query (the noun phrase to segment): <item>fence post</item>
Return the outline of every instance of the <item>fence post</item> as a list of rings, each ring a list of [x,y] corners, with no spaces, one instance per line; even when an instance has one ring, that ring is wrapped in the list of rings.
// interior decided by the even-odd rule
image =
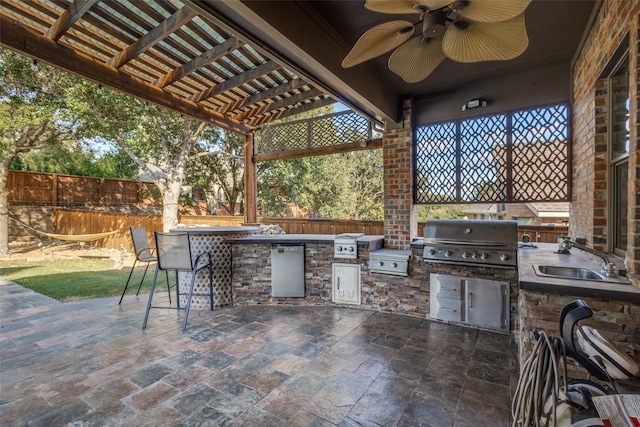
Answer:
[[[54,206],[58,206],[58,195],[57,174],[52,174],[51,185],[52,185],[51,192],[51,205]]]
[[[104,206],[105,204],[105,180],[104,178],[100,178],[99,181],[100,182],[99,189],[99,197],[98,202],[99,204]]]

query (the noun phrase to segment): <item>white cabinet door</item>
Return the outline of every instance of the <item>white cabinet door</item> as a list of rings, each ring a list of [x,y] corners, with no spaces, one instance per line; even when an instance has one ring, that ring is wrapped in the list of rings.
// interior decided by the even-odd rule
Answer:
[[[361,289],[360,280],[361,271],[359,264],[333,263],[332,268],[332,301],[338,303],[354,304],[361,305]]]
[[[509,283],[505,282],[481,279],[466,279],[466,322],[470,324],[493,329],[504,330],[508,330],[509,326]]]

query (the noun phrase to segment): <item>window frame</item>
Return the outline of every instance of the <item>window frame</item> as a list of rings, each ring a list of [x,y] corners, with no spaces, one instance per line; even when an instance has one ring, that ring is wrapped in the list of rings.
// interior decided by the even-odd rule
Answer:
[[[613,253],[624,258],[627,252],[626,248],[618,247],[618,241],[622,236],[622,217],[618,211],[619,200],[625,196],[627,197],[626,218],[628,221],[628,179],[626,180],[624,188],[620,186],[617,172],[618,168],[626,166],[628,175],[629,160],[630,152],[614,152],[614,128],[613,124],[614,108],[614,93],[613,79],[626,62],[628,79],[627,86],[627,101],[629,104],[631,95],[630,76],[631,78],[629,49],[627,48],[618,57],[616,61],[612,63],[611,70],[606,77],[608,90],[607,97],[607,179],[607,210],[609,221],[607,221],[607,235],[611,237],[607,239],[607,246],[608,252]],[[627,124],[629,124],[629,110],[627,116]],[[626,241],[628,247],[628,237]]]

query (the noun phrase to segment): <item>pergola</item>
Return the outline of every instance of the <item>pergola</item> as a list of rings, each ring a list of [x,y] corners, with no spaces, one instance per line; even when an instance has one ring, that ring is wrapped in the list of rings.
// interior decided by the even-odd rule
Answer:
[[[570,64],[594,10],[595,1],[533,1],[526,11],[526,22],[530,43],[525,53],[512,61],[468,64],[445,61],[427,79],[415,84],[407,84],[388,70],[385,55],[353,68],[341,68],[342,60],[362,33],[375,25],[396,18],[366,10],[360,1],[321,0],[316,1],[76,0],[4,0],[0,6],[0,44],[27,56],[108,87],[130,94],[140,99],[245,135],[245,173],[246,223],[256,222],[256,184],[255,151],[256,129],[273,121],[337,102],[342,103],[372,123],[392,130],[403,118],[403,101],[417,99],[427,104],[468,85],[503,78],[532,69]]]

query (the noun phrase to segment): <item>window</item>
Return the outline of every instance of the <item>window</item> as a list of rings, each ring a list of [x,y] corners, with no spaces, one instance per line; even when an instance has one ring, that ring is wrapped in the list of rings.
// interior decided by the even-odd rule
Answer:
[[[629,132],[630,128],[629,113],[630,104],[629,75],[629,60],[626,54],[609,78],[609,111],[608,120],[609,128],[609,180],[610,184],[609,189],[611,221],[609,223],[611,239],[610,250],[621,255],[626,253],[627,242],[628,188],[628,177],[630,142]]]

